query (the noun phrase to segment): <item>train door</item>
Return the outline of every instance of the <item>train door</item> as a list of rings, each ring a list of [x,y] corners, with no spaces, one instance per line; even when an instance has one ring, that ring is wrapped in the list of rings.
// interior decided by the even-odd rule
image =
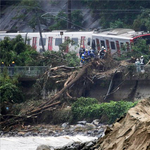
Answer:
[[[131,51],[130,50],[129,46],[129,42],[126,42],[127,48],[127,52]]]
[[[33,37],[32,40],[32,46],[36,51],[37,47],[37,37]]]
[[[106,47],[107,51],[110,51],[109,40],[106,40]]]
[[[82,44],[84,49],[85,47],[85,36],[81,36],[81,46]]]
[[[53,47],[52,43],[53,39],[53,37],[49,37],[48,40],[48,50],[51,51],[52,51]]]
[[[97,51],[100,51],[100,44],[99,39],[96,38]]]
[[[119,45],[119,41],[116,41],[117,51],[118,56],[120,56],[121,53]]]
[[[67,43],[65,51],[67,54],[69,51],[69,44]],[[65,41],[69,40],[69,37],[65,37]]]

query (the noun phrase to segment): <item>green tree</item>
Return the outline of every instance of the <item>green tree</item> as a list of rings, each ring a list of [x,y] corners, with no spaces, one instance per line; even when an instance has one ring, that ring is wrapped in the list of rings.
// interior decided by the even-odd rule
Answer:
[[[80,29],[83,25],[83,16],[81,11],[79,10],[74,10],[76,11],[72,11],[71,16],[72,20],[72,24],[73,28],[77,30],[78,29]]]
[[[124,23],[119,19],[114,22],[110,22],[110,28],[123,28],[124,27]]]
[[[122,23],[123,21],[123,27],[131,28],[133,23],[134,19],[136,19],[137,15],[140,15],[143,8],[146,9],[146,8],[150,8],[150,1],[129,0],[124,1],[124,0],[115,1],[109,0],[102,1],[100,0],[92,0],[94,1],[88,0],[82,0],[82,2],[88,6],[91,10],[92,14],[93,12],[93,17],[101,18],[100,19],[100,24],[102,28],[110,28],[110,25],[113,25],[111,24],[119,19]]]
[[[136,43],[132,46],[132,50],[131,55],[138,58],[139,57],[142,55],[150,55],[149,48],[147,44],[146,46],[146,40],[144,39],[136,39],[138,40],[134,42]]]
[[[73,67],[78,66],[79,66],[79,63],[80,61],[75,52],[70,52],[66,54],[64,54],[64,52],[60,50],[60,51],[57,52],[53,51],[49,52],[51,51],[48,51],[44,53],[43,54],[44,58],[43,56],[41,60],[39,60],[40,65],[45,65],[43,66],[52,65],[54,68],[54,66],[65,65]]]
[[[9,37],[5,37],[4,40],[0,41],[0,60],[1,62],[5,62],[5,65],[8,66],[13,61],[15,61],[16,65],[21,66],[29,65],[33,65],[36,64],[36,60],[38,56],[39,55],[37,51],[36,51],[30,46],[25,44],[24,39],[20,36],[22,35],[18,35],[18,36],[15,37],[17,38],[11,39]]]
[[[60,30],[67,29],[67,15],[62,11],[60,11],[57,16],[54,17],[54,15],[52,18],[54,22],[54,24],[49,27],[49,30]]]
[[[134,20],[133,24],[133,28],[138,31],[150,31],[150,9],[144,9],[146,10],[143,9],[141,14],[137,16],[138,17]]]
[[[7,106],[11,106],[14,103],[20,103],[24,101],[25,100],[22,92],[19,87],[20,87],[19,84],[18,79],[17,77],[13,77],[13,78],[8,75],[7,70],[5,67],[2,74],[0,74],[0,103],[1,113],[5,113],[6,112],[6,108]]]

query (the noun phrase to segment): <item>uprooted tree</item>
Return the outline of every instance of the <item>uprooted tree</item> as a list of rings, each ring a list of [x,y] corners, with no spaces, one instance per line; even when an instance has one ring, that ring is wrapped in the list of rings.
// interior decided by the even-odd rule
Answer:
[[[3,130],[7,129],[14,126],[14,125],[21,124],[25,122],[29,119],[33,119],[38,117],[38,115],[47,110],[51,110],[51,111],[57,108],[63,107],[64,103],[65,102],[61,100],[67,99],[74,100],[78,97],[82,96],[82,92],[87,85],[93,83],[93,79],[96,78],[110,78],[115,73],[117,69],[121,68],[121,66],[126,65],[126,63],[118,62],[116,62],[113,58],[108,55],[107,55],[105,59],[94,59],[89,62],[89,63],[85,64],[82,68],[78,67],[79,68],[64,66],[59,66],[51,68],[44,73],[41,77],[43,81],[42,87],[43,91],[44,91],[47,85],[51,84],[52,81],[54,86],[55,85],[59,83],[61,84],[61,88],[55,94],[47,96],[45,101],[41,104],[36,107],[32,108],[30,108],[25,112],[24,113],[19,115],[9,114],[1,116],[1,120],[0,124]]]

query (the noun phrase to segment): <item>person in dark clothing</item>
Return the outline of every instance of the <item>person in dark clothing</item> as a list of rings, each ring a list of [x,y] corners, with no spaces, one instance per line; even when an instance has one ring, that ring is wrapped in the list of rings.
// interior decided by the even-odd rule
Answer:
[[[81,59],[81,66],[82,68],[85,62],[85,59],[84,54],[82,54]]]
[[[90,51],[89,49],[90,53],[90,58],[95,58],[95,54],[93,49],[90,47]]]
[[[89,62],[90,56],[87,48],[84,53],[85,61],[86,63]]]
[[[83,47],[83,46],[82,44],[79,50],[79,55],[81,59],[82,54],[84,54],[85,50]]]
[[[15,63],[13,60],[11,64],[11,69],[12,75],[14,75],[14,71]]]
[[[3,70],[5,66],[4,62],[1,62],[1,73],[3,73]]]
[[[101,59],[104,59],[104,57],[106,53],[106,50],[103,45],[102,48],[100,52],[100,54],[99,54]]]

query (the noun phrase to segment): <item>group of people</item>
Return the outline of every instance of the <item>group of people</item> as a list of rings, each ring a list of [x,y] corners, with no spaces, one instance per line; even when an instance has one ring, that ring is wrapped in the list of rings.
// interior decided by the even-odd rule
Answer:
[[[14,73],[15,61],[11,61],[13,62],[8,66],[12,68],[9,68],[9,69],[13,75]],[[5,66],[5,63],[3,62],[1,62],[1,71],[2,73]]]
[[[135,63],[136,67],[136,71],[139,72],[145,73],[143,72],[145,72],[144,68],[145,62],[145,60],[143,56],[141,56],[141,57],[136,59]]]
[[[82,65],[88,62],[93,58],[97,58],[104,59],[104,57],[106,54],[106,50],[104,46],[102,46],[101,50],[97,53],[96,54],[95,50],[90,47],[89,49],[85,49],[82,44],[79,51],[79,55],[81,60],[81,65]]]

